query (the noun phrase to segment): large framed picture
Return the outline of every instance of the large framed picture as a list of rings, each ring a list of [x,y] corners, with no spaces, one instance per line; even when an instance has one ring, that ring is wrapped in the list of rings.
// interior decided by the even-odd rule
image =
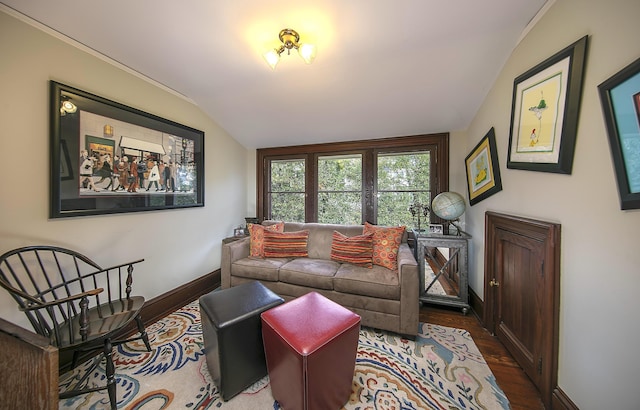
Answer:
[[[50,85],[51,152],[50,191],[50,218],[57,218],[204,206],[204,133],[200,131],[66,85],[51,80]]]
[[[610,148],[616,175],[621,209],[640,209],[640,57],[598,86],[604,116],[608,135]]]
[[[586,36],[519,76],[514,81],[507,168],[567,174],[571,174],[576,139],[578,118],[582,91],[588,37]]]
[[[465,164],[470,205],[473,205],[481,201],[502,190],[502,185],[496,145],[494,128],[492,127],[487,133],[468,155],[465,159]]]

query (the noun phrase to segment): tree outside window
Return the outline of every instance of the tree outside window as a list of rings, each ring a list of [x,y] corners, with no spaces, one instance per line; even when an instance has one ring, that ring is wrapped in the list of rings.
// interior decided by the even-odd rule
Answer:
[[[269,195],[269,202],[271,211],[270,215],[270,219],[296,222],[305,222],[305,159],[294,159],[292,160],[274,160],[270,162],[271,174],[270,172],[271,181]]]
[[[431,191],[430,183],[431,157],[429,150],[420,152],[390,153],[377,154],[377,224],[391,226],[404,225],[411,228],[417,225],[409,211],[410,204],[417,202],[428,205],[430,203]]]
[[[323,223],[352,224],[359,225],[363,221],[362,203],[363,199],[362,168],[362,154],[353,155],[325,156],[318,157],[318,193],[317,197],[318,205],[318,222]]]

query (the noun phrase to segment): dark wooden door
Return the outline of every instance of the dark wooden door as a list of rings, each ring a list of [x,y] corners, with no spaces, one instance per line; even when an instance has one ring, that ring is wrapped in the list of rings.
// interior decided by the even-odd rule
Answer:
[[[557,382],[558,311],[559,303],[559,251],[560,225],[551,223],[487,212],[486,217],[485,276],[485,323],[488,329],[496,335],[518,362],[540,391],[546,407],[551,409],[551,397]]]

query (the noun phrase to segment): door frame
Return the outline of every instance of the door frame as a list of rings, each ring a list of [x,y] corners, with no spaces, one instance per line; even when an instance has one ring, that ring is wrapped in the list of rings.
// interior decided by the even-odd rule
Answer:
[[[495,277],[494,269],[496,262],[503,256],[497,254],[497,232],[501,230],[524,236],[544,243],[544,260],[543,273],[548,280],[545,280],[546,286],[544,305],[541,313],[544,318],[544,338],[543,343],[544,357],[542,379],[542,385],[536,386],[540,391],[543,402],[546,408],[552,408],[552,395],[557,386],[559,344],[560,271],[560,224],[542,221],[488,211],[485,214],[485,244],[484,267],[484,304],[483,321],[486,328],[495,335],[496,322],[495,318],[497,298],[497,287],[491,286],[491,282]],[[499,283],[503,278],[498,278]]]

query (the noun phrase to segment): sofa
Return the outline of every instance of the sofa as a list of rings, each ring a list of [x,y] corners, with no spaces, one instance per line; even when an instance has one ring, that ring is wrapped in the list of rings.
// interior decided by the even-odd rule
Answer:
[[[406,241],[407,235],[405,231],[397,251],[397,271],[374,263],[371,268],[332,260],[332,244],[336,231],[349,238],[363,235],[364,225],[349,225],[285,222],[283,231],[292,233],[309,231],[306,246],[307,256],[278,258],[250,256],[251,237],[223,244],[221,266],[221,285],[223,289],[239,285],[246,282],[258,280],[268,288],[286,300],[294,299],[311,291],[315,291],[360,315],[362,325],[397,333],[413,340],[418,333],[419,319],[419,288],[418,265]],[[262,226],[269,227],[275,221],[264,221]]]

